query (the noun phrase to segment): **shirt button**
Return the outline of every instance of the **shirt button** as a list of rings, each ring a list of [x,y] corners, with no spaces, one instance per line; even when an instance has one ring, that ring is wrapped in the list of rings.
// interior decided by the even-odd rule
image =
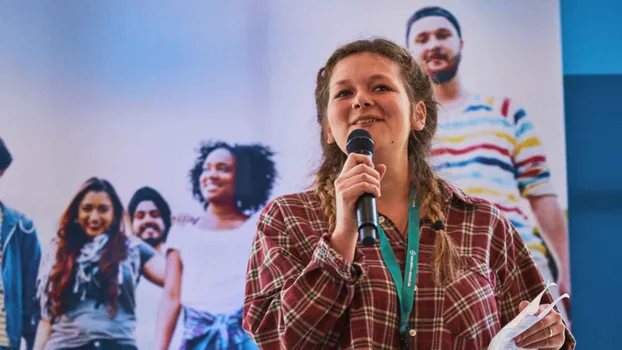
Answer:
[[[417,333],[415,329],[411,329],[409,332],[409,334],[411,337],[415,337]]]
[[[384,216],[381,215],[379,218],[379,221],[382,225],[385,221],[385,220]]]

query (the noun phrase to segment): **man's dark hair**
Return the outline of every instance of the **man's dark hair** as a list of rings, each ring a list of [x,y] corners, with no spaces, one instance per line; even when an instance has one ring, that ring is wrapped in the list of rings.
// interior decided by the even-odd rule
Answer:
[[[427,17],[434,16],[438,16],[446,18],[451,24],[455,27],[459,37],[462,38],[461,28],[456,18],[452,13],[445,9],[437,6],[431,6],[429,7],[425,7],[418,10],[410,17],[407,23],[406,34],[406,43],[407,47],[410,46],[409,38],[412,25],[418,20]]]
[[[11,164],[13,160],[12,156],[5,144],[2,138],[0,138],[0,172],[2,172],[6,170]]]
[[[171,210],[167,202],[160,193],[151,187],[145,186],[136,191],[130,200],[128,206],[128,212],[132,221],[138,204],[143,201],[153,201],[154,204],[158,209],[163,220],[165,228],[161,238],[165,241],[171,226]]]
[[[203,171],[203,165],[208,155],[213,151],[220,148],[226,149],[236,158],[236,168],[234,184],[234,203],[240,213],[250,215],[254,213],[267,203],[273,187],[277,174],[274,161],[272,159],[274,153],[266,146],[258,144],[242,145],[237,144],[231,145],[222,141],[204,141],[197,149],[198,156],[193,167],[188,174],[192,189],[193,197],[201,203],[205,210],[209,205],[201,191],[200,177]]]

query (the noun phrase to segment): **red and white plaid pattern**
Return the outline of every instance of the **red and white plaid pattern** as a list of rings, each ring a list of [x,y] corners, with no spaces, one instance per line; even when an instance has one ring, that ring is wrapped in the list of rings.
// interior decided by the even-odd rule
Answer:
[[[319,198],[314,191],[276,197],[264,210],[260,216],[248,267],[245,302],[243,313],[243,327],[262,349],[400,349],[399,318],[399,305],[392,277],[382,259],[379,247],[358,246],[353,263],[347,262],[329,246],[328,221],[321,208]],[[411,349],[485,349],[495,334],[517,314],[520,301],[533,299],[546,287],[520,236],[505,217],[490,202],[469,196],[450,185],[443,183],[444,203],[447,231],[459,246],[464,267],[455,279],[442,287],[436,287],[433,282],[430,260],[434,246],[435,232],[427,221],[422,223],[414,308],[410,317],[407,339]],[[382,215],[381,221],[403,273],[407,243],[387,216]],[[563,349],[573,349],[576,341],[568,331]],[[542,301],[548,303],[553,301],[547,291]]]

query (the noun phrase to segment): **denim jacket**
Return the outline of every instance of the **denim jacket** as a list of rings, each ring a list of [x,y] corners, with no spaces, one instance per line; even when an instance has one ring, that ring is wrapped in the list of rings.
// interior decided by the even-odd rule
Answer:
[[[32,349],[39,319],[39,309],[35,299],[36,283],[41,255],[41,249],[36,230],[32,221],[21,213],[0,203],[3,215],[2,225],[0,229],[2,256],[1,266],[4,291],[4,302],[6,313],[6,320],[7,332],[12,348],[19,349],[22,337],[26,342],[28,349]]]

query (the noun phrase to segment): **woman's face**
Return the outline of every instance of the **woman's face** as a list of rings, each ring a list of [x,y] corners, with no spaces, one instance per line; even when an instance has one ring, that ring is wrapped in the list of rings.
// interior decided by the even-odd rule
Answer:
[[[228,150],[224,148],[217,148],[208,154],[203,165],[203,171],[200,177],[201,191],[205,200],[211,203],[219,202],[220,203],[232,202],[234,199],[234,184],[236,172],[236,160],[233,154]]]
[[[328,106],[327,110],[328,132],[328,143],[335,142],[345,153],[348,135],[355,129],[365,129],[370,133],[375,144],[375,151],[381,151],[388,148],[390,154],[406,149],[408,138],[412,130],[422,130],[425,124],[425,114],[420,118],[413,118],[414,113],[411,112],[411,103],[404,85],[400,66],[389,59],[373,53],[358,53],[344,58],[335,65],[330,81]]]
[[[114,218],[114,213],[112,201],[109,195],[103,191],[88,191],[79,204],[78,211],[78,222],[88,237],[95,237],[107,231],[109,228]]]

